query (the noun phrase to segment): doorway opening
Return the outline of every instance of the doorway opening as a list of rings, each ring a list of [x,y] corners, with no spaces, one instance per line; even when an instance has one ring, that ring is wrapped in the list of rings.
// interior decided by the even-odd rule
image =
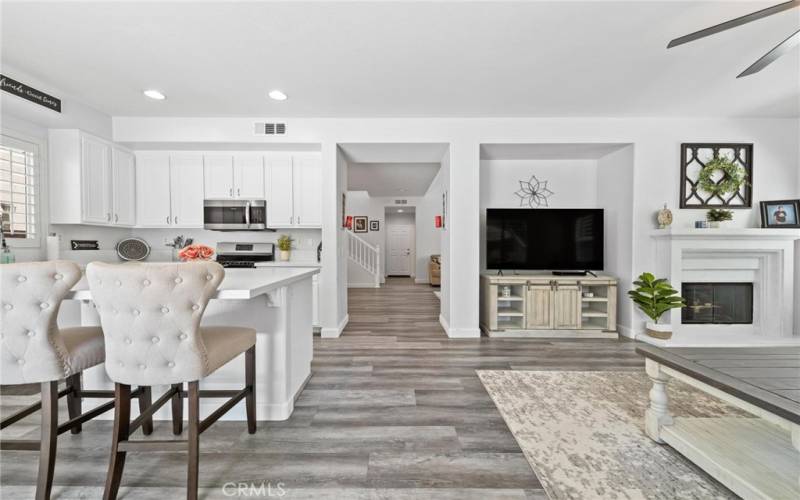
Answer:
[[[415,278],[416,274],[416,207],[385,207],[385,213],[384,218],[386,227],[385,236],[386,260],[385,277],[404,277]]]

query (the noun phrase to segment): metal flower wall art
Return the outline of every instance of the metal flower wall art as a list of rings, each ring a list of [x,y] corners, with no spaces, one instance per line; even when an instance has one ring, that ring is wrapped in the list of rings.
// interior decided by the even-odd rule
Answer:
[[[541,181],[534,175],[527,181],[519,180],[520,190],[513,193],[520,198],[520,207],[527,205],[532,208],[544,206],[549,207],[548,198],[555,193],[548,188],[548,180]]]

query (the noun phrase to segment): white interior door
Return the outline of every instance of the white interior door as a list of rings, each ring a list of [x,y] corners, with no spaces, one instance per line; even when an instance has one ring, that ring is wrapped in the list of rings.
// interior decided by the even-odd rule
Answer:
[[[387,274],[398,276],[411,276],[411,257],[413,226],[407,225],[387,225]]]

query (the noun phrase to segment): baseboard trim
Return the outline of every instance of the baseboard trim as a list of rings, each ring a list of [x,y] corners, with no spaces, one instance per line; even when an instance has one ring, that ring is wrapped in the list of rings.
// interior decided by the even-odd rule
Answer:
[[[442,327],[447,335],[450,336],[449,331],[450,330],[448,321],[444,317],[441,313],[439,316],[439,322]]]
[[[336,338],[340,337],[344,329],[349,321],[349,314],[346,314],[342,321],[337,327],[333,328],[322,328],[320,334],[321,338]]]
[[[635,339],[637,336],[637,332],[635,331],[630,327],[625,326],[623,325],[617,324],[617,330],[620,335],[631,339]]]
[[[416,278],[415,280],[415,284],[428,284],[431,282],[427,279],[422,279]]]
[[[348,283],[347,287],[350,288],[379,288],[379,286],[377,286],[372,282],[368,283]]]
[[[478,328],[451,328],[448,321],[440,313],[439,318],[440,325],[442,326],[449,338],[481,338],[481,330]]]

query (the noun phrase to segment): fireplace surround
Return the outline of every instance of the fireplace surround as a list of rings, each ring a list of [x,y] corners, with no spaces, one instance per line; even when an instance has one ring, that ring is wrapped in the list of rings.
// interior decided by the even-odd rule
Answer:
[[[655,230],[651,235],[655,243],[654,268],[656,276],[668,279],[676,290],[684,291],[683,284],[706,283],[749,283],[752,288],[752,312],[750,321],[722,321],[706,314],[703,322],[698,322],[699,317],[686,316],[685,309],[674,309],[666,314],[664,320],[672,325],[673,338],[663,345],[751,345],[749,338],[755,343],[787,341],[800,342],[800,318],[795,319],[795,310],[799,307],[795,284],[797,259],[796,244],[800,247],[800,230],[741,228],[707,229],[671,228],[664,230]]]

